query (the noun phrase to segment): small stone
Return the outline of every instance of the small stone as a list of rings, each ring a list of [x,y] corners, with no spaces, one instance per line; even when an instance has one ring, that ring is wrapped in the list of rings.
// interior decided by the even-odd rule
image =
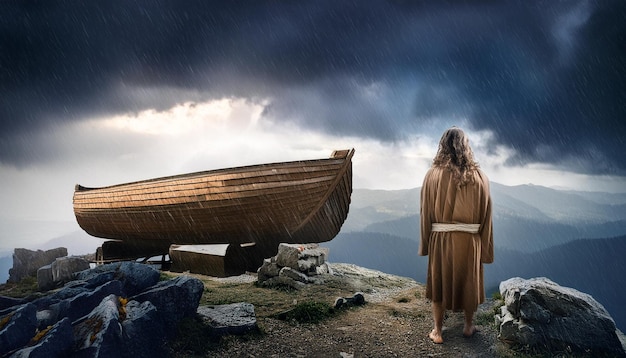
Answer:
[[[256,317],[253,304],[242,302],[238,303],[214,306],[202,306],[198,307],[197,313],[201,316],[206,323],[211,327],[214,334],[219,336],[228,334],[241,335],[258,329]]]
[[[279,277],[287,277],[292,279],[293,280],[304,283],[308,283],[309,279],[308,276],[299,271],[296,270],[290,267],[284,267],[280,270],[279,275]]]
[[[289,244],[281,243],[278,248],[278,252],[276,256],[276,264],[282,267],[289,267],[295,270],[298,270],[298,260],[300,253],[300,245]]]
[[[279,272],[281,268],[277,265],[275,261],[270,259],[265,259],[261,267],[257,271],[258,279],[259,283],[265,281],[272,277],[278,276]]]
[[[315,270],[314,274],[319,275],[330,274],[331,272],[330,268],[327,263],[323,263],[315,268]]]
[[[342,297],[340,297],[336,299],[334,305],[333,305],[335,309],[339,309],[347,303],[346,299]]]
[[[350,300],[349,298],[349,302],[355,305],[361,305],[365,304],[365,298],[363,293],[359,292],[358,292],[354,294],[354,295]]]
[[[344,308],[346,308],[355,305],[361,305],[365,304],[365,298],[363,293],[359,292],[358,292],[353,295],[353,297],[347,298],[343,298],[341,297],[336,299],[334,305],[335,309]]]

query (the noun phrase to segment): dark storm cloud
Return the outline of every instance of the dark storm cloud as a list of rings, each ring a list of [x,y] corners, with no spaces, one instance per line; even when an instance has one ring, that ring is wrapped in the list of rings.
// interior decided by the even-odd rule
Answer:
[[[23,134],[55,122],[152,108],[165,109],[177,103],[229,96],[272,99],[266,115],[330,133],[396,140],[413,131],[417,131],[433,118],[468,118],[473,129],[492,129],[496,140],[517,150],[516,162],[538,161],[579,166],[574,170],[623,174],[626,170],[623,150],[626,133],[626,56],[626,6],[622,0],[608,1],[531,2],[460,1],[282,2],[143,1],[71,2],[44,1],[40,2],[9,1],[0,3],[0,126],[0,160],[6,164],[35,159],[20,152],[30,145]]]

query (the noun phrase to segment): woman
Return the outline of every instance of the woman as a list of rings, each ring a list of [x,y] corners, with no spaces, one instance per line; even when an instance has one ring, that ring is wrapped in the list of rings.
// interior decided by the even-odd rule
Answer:
[[[432,302],[434,328],[428,336],[434,343],[443,343],[442,330],[445,310],[463,311],[465,316],[463,335],[470,338],[477,330],[473,323],[473,318],[479,304],[485,301],[483,277],[483,263],[493,263],[493,246],[491,204],[488,179],[474,160],[472,151],[465,133],[457,127],[452,127],[443,134],[432,166],[426,174],[421,191],[420,213],[421,221],[421,234],[419,255],[429,255],[426,295]]]

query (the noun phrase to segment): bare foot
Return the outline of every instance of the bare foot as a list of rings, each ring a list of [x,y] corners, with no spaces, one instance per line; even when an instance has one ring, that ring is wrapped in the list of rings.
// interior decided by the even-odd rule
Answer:
[[[442,344],[443,342],[442,333],[440,332],[436,332],[436,330],[434,329],[429,333],[429,337],[434,343],[438,344]]]
[[[468,328],[466,327],[464,327],[463,334],[464,337],[468,338],[472,337],[475,333],[479,331],[477,327],[473,325],[472,326]]]

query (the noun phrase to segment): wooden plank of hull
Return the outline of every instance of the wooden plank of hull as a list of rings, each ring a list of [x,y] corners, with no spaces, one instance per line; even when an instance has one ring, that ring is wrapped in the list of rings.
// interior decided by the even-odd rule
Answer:
[[[217,202],[221,200],[228,200],[245,198],[250,197],[256,197],[278,193],[296,188],[327,188],[335,177],[333,176],[322,177],[268,184],[262,183],[251,185],[247,188],[238,187],[220,188],[220,191],[208,189],[199,189],[186,191],[178,190],[171,190],[167,192],[148,194],[126,195],[121,198],[110,195],[105,197],[91,197],[87,198],[78,196],[75,201],[75,210],[90,209],[111,209],[140,207],[150,207],[167,205],[184,204],[199,202]]]
[[[168,180],[161,182],[146,182],[141,185],[133,184],[126,188],[120,186],[100,188],[95,190],[81,187],[76,199],[78,204],[82,199],[86,202],[93,201],[97,203],[108,202],[118,202],[123,203],[127,200],[135,201],[153,197],[160,199],[170,197],[185,197],[187,193],[207,195],[231,192],[238,192],[262,189],[264,187],[268,188],[284,186],[291,182],[322,180],[326,177],[334,177],[339,169],[339,165],[321,167],[315,171],[301,172],[294,170],[289,173],[278,175],[255,176],[237,180],[226,180],[202,178],[202,182],[195,178],[175,181]]]
[[[354,150],[335,152],[334,158],[306,161],[269,164],[181,175],[93,189],[77,186],[74,196],[74,210],[78,223],[85,231],[94,236],[129,241],[151,240],[153,245],[161,240],[163,248],[171,243],[190,244],[258,242],[266,241],[303,243],[328,241],[337,234],[347,215],[350,200],[352,175],[351,160]]]

